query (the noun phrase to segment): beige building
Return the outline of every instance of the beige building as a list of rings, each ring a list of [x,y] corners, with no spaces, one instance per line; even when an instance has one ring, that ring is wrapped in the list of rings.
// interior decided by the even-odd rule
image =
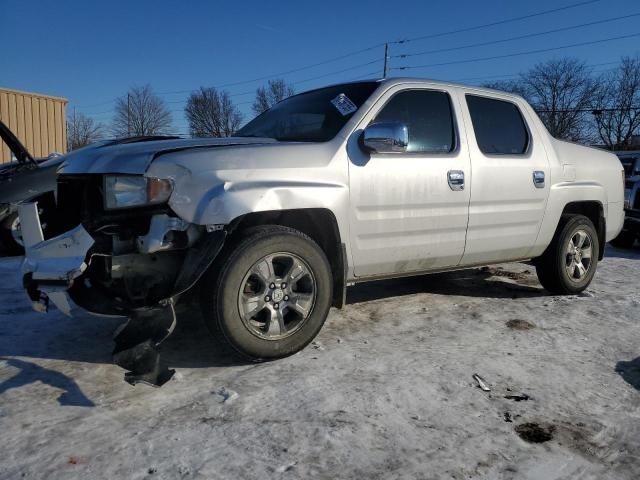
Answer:
[[[68,101],[64,98],[0,88],[0,120],[10,128],[35,158],[44,157],[53,152],[66,153],[67,149],[66,128],[66,106]],[[0,163],[8,162],[11,158],[10,151],[4,143],[0,141]]]

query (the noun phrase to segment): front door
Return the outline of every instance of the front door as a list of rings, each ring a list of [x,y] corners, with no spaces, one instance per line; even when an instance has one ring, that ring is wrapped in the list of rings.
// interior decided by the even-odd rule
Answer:
[[[368,153],[355,142],[349,142],[350,220],[350,233],[355,277],[366,277],[440,269],[458,265],[464,252],[468,216],[469,190],[462,185],[449,186],[449,176],[459,180],[462,173],[469,182],[470,164],[466,140],[460,137],[456,119],[460,118],[459,103],[453,92],[445,88],[409,88],[400,85],[387,92],[365,118],[361,127],[378,122],[402,122],[408,127],[409,143],[406,153]]]

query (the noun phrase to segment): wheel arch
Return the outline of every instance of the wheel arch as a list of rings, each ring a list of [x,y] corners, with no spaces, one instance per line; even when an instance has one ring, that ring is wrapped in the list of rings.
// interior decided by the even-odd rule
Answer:
[[[606,241],[607,213],[607,193],[603,186],[596,182],[584,181],[567,182],[552,185],[546,207],[544,216],[542,220],[535,245],[529,254],[532,259],[544,254],[552,241],[556,232],[561,224],[563,215],[582,214],[590,218],[596,228],[600,245],[599,257],[602,258]]]
[[[248,213],[237,217],[228,224],[228,231],[230,236],[229,241],[233,241],[234,237],[253,227],[268,225],[279,225],[295,229],[307,235],[317,243],[326,255],[331,267],[334,289],[332,305],[340,309],[345,304],[346,276],[346,268],[347,262],[345,245],[342,240],[337,220],[334,214],[330,209],[322,208],[302,208],[300,209],[277,210],[254,212]]]
[[[577,201],[568,203],[563,209],[561,217],[568,215],[574,215],[578,214],[583,215],[590,219],[594,226],[598,235],[599,250],[598,255],[599,260],[603,259],[606,240],[606,219],[604,213],[604,206],[600,201],[592,200],[590,201]],[[561,227],[559,222],[559,224],[557,228]]]

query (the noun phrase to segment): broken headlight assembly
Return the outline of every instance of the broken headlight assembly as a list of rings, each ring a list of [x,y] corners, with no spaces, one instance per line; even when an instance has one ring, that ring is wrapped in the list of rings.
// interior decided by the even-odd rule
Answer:
[[[166,202],[169,198],[173,190],[173,184],[171,180],[152,177],[147,177],[135,175],[108,175],[104,177],[104,207],[108,210],[137,207],[159,204]]]

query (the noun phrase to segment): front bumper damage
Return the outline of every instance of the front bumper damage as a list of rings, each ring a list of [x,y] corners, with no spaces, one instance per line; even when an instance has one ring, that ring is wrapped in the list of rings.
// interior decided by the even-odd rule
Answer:
[[[176,323],[175,305],[179,297],[193,287],[211,264],[221,249],[226,236],[226,230],[218,230],[205,235],[192,247],[187,250],[176,278],[167,295],[149,305],[138,305],[120,313],[127,319],[114,335],[115,346],[113,352],[114,362],[126,370],[125,379],[130,384],[143,383],[160,387],[173,376],[174,371],[163,365],[160,359],[159,345],[172,333]],[[84,277],[93,259],[106,254],[94,251],[95,240],[82,224],[55,237],[45,240],[39,220],[37,202],[20,204],[19,213],[25,246],[25,258],[22,265],[23,283],[36,311],[47,312],[50,302],[65,314],[71,316],[78,307],[69,293],[70,289],[81,287],[91,290],[91,281]],[[161,218],[151,222],[153,227],[142,240],[145,245],[139,245],[140,251],[147,253],[151,250],[162,250],[164,230],[158,227],[158,223],[167,222]]]

